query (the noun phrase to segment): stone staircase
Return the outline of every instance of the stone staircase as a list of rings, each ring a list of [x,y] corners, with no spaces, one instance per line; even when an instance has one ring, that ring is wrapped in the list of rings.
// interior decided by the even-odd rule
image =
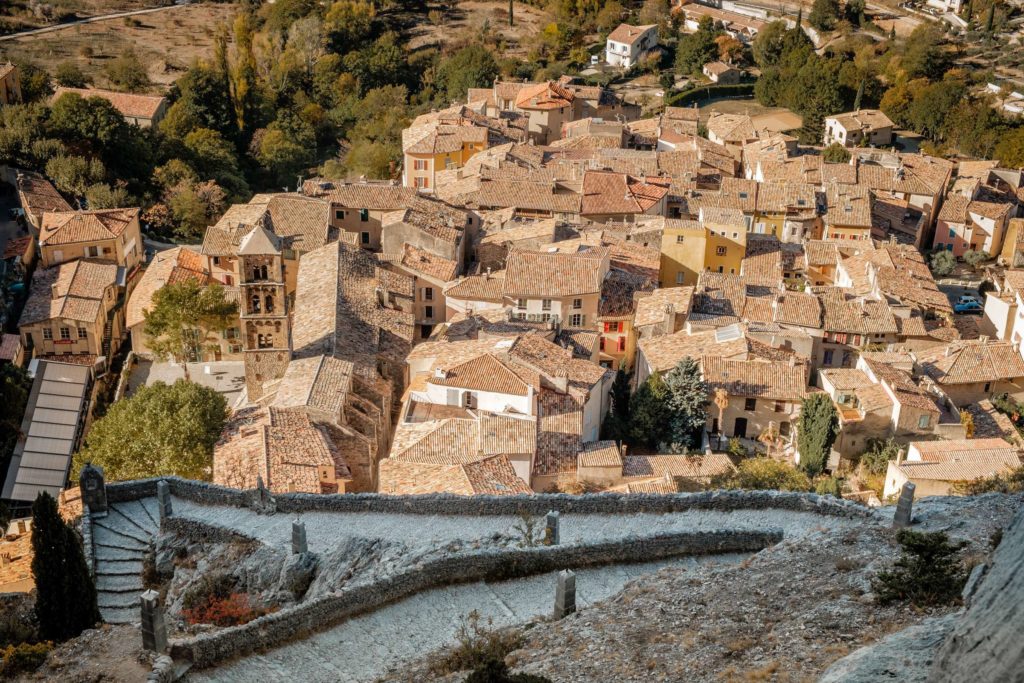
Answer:
[[[155,499],[149,498],[141,500],[111,504],[106,518],[92,518],[92,535],[95,563],[95,574],[98,603],[104,621],[113,624],[131,623],[138,622],[140,617],[140,596],[143,591],[142,576],[143,558],[159,528],[158,511]]]

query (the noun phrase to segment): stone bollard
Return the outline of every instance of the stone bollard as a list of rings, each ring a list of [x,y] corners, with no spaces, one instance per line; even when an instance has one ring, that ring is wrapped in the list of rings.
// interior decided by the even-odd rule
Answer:
[[[162,527],[165,520],[172,515],[172,506],[169,485],[166,481],[162,480],[157,482],[157,499],[159,511],[160,522]]]
[[[144,649],[161,654],[167,650],[168,642],[163,607],[160,603],[159,593],[154,590],[147,590],[140,596],[141,610],[141,627]]]
[[[560,513],[557,511],[550,511],[546,516],[545,545],[558,545],[560,541],[559,524],[560,526]]]
[[[912,509],[914,494],[916,487],[913,483],[907,482],[903,486],[898,500],[893,522],[893,528],[905,528],[911,524],[912,516]]]
[[[563,570],[558,573],[557,578],[554,612],[554,617],[556,620],[561,619],[576,611],[576,602],[575,573],[570,570]]]
[[[301,554],[306,553],[308,549],[305,524],[297,519],[292,525],[292,554]]]
[[[106,516],[108,510],[103,469],[88,462],[81,471],[79,481],[83,504],[88,510],[92,517],[101,518]]]

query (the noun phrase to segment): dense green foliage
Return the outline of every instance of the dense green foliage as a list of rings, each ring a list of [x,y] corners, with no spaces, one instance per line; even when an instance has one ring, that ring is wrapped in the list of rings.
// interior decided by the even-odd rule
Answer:
[[[667,393],[668,420],[664,439],[669,451],[676,453],[686,452],[700,447],[702,433],[706,423],[706,408],[709,402],[709,388],[703,380],[700,368],[695,360],[687,356],[663,377]]]
[[[676,56],[675,67],[678,72],[697,76],[701,74],[703,65],[718,58],[718,46],[715,41],[716,37],[724,34],[721,28],[717,27],[710,17],[705,16],[700,19],[698,30],[691,34],[681,34],[676,49]]]
[[[845,163],[849,161],[851,157],[850,152],[842,145],[838,143],[833,143],[822,150],[822,158],[827,162],[834,163]]]
[[[218,333],[228,328],[237,314],[238,305],[226,299],[224,289],[218,284],[201,285],[198,281],[190,279],[183,282],[166,285],[154,294],[151,308],[144,311],[146,333],[149,337],[147,344],[154,355],[163,360],[170,358],[179,363],[184,361],[195,362],[201,359],[206,333]]]
[[[929,257],[929,265],[933,275],[937,277],[944,277],[952,273],[956,266],[956,259],[950,251],[944,250],[937,250]]]
[[[1019,467],[1008,472],[995,474],[989,477],[980,478],[966,482],[961,482],[954,485],[955,493],[962,495],[978,495],[986,493],[999,493],[1014,494],[1024,492],[1024,467]]]
[[[872,588],[879,604],[887,604],[900,601],[908,601],[917,608],[950,604],[958,601],[967,576],[958,554],[966,546],[967,542],[951,543],[947,535],[941,532],[919,532],[903,529],[897,533],[896,540],[901,545],[903,553],[891,569],[881,572],[872,582]]]
[[[631,417],[630,430],[631,443],[640,444],[650,449],[656,449],[663,443],[669,418],[668,411],[668,390],[661,376],[655,373],[638,387],[630,402],[630,413]]]
[[[807,474],[785,463],[764,456],[742,460],[734,473],[713,478],[711,484],[711,488],[758,490],[776,490],[805,492],[811,490],[812,484]]]
[[[5,363],[0,368],[0,405],[4,406],[0,413],[0,467],[5,473],[20,432],[22,419],[27,404],[32,382],[27,373],[21,368],[11,363]]]
[[[140,389],[131,397],[113,404],[105,416],[93,425],[86,438],[85,447],[74,456],[74,472],[79,472],[84,465],[90,462],[103,468],[107,481],[138,479],[162,475],[174,475],[190,479],[209,479],[212,473],[212,449],[219,437],[228,413],[225,398],[214,390],[185,380],[179,380],[172,385],[158,382]]]
[[[798,447],[800,455],[800,467],[812,477],[821,473],[825,468],[831,447],[839,431],[838,415],[830,397],[824,393],[815,393],[803,400],[799,422]]]
[[[75,530],[60,517],[55,499],[43,491],[32,504],[32,571],[36,589],[35,612],[39,625],[40,636],[46,640],[63,641],[74,637],[100,621],[95,587],[87,567],[80,538]]]
[[[861,454],[858,465],[868,474],[877,475],[885,474],[889,461],[895,460],[900,449],[900,445],[892,438],[887,439],[870,439],[868,450]]]

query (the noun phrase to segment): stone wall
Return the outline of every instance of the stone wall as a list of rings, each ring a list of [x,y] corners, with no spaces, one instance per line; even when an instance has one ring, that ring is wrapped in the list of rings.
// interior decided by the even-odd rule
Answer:
[[[781,530],[763,531],[720,531],[676,533],[644,538],[634,537],[597,544],[566,546],[546,546],[513,550],[492,550],[431,561],[373,583],[350,588],[262,617],[243,625],[172,643],[171,654],[174,659],[188,661],[196,668],[204,668],[266,648],[271,648],[332,626],[348,618],[371,611],[421,591],[441,586],[483,580],[501,580],[584,566],[648,561],[684,555],[703,555],[739,552],[755,552],[782,541]]]
[[[217,527],[194,520],[172,516],[163,521],[161,533],[174,533],[191,541],[205,543],[229,543],[236,542],[259,543],[258,540],[235,530],[222,527]]]
[[[433,494],[414,496],[398,496],[379,494],[278,494],[274,495],[277,511],[282,513],[335,512],[439,515],[542,515],[553,509],[563,513],[592,514],[676,513],[691,510],[730,511],[744,509],[777,509],[847,518],[868,519],[877,516],[874,511],[857,503],[828,496],[794,492],[725,490],[717,491],[660,495],[603,493],[578,495],[564,494],[542,494],[515,496],[462,496],[446,494]],[[173,495],[202,504],[250,507],[254,492],[237,490],[202,482],[166,477]],[[107,484],[108,500],[113,503],[154,496],[157,479]]]

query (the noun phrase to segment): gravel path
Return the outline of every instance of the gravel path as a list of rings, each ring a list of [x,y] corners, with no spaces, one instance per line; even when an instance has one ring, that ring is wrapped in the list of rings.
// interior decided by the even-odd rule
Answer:
[[[867,522],[782,510],[741,510],[730,512],[694,510],[684,512],[661,514],[563,514],[561,521],[561,540],[562,544],[612,540],[634,535],[646,536],[672,532],[731,529],[782,529],[786,539],[800,537],[817,530],[862,526]],[[507,534],[518,537],[515,527],[521,523],[520,518],[509,516],[434,516],[376,513],[315,512],[302,514],[310,550],[321,554],[334,549],[347,537],[382,538],[414,548],[434,548],[452,541],[468,541],[487,538],[497,534]],[[173,498],[174,514],[233,529],[255,538],[272,547],[284,547],[290,544],[291,525],[295,517],[287,514],[261,515],[247,509],[202,505],[183,499]],[[543,525],[542,517],[538,522],[538,531]]]
[[[555,572],[528,578],[502,582],[468,584],[426,591],[372,613],[355,618],[333,628],[279,648],[216,668],[192,673],[186,680],[196,683],[248,683],[255,680],[293,680],[305,683],[373,681],[395,667],[452,644],[460,626],[471,611],[476,610],[485,624],[489,619],[495,627],[523,624],[537,617],[549,615],[553,607]],[[617,594],[631,579],[669,567],[679,570],[693,570],[714,564],[737,563],[746,556],[733,554],[713,557],[676,559],[658,562],[584,569],[577,572],[577,606],[582,608]]]

